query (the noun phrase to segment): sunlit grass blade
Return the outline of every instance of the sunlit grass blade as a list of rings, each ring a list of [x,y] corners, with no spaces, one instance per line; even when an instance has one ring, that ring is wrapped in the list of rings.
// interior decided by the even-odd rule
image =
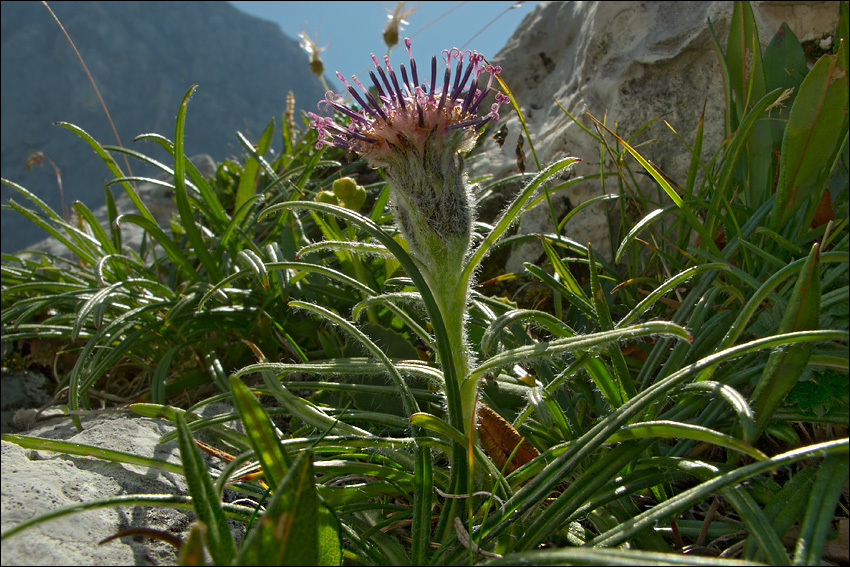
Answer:
[[[192,262],[187,257],[177,246],[172,239],[165,234],[155,221],[151,221],[140,215],[132,214],[122,214],[115,220],[119,227],[121,223],[127,222],[135,224],[145,230],[158,244],[162,246],[171,261],[176,265],[182,268],[189,279],[196,281],[201,281],[202,279]]]
[[[183,495],[161,494],[131,494],[80,502],[33,517],[7,530],[0,535],[0,539],[5,539],[21,532],[29,528],[60,517],[85,511],[120,506],[156,506],[189,510],[194,509],[191,497]],[[222,508],[227,516],[233,519],[241,521],[247,521],[253,513],[253,509],[230,503],[223,503]]]
[[[617,323],[617,328],[631,323],[652,307],[657,301],[667,293],[702,272],[710,270],[731,271],[732,267],[722,263],[705,263],[688,269],[668,279],[660,286],[654,290]]]
[[[255,453],[259,460],[270,486],[277,486],[281,482],[291,466],[287,454],[282,450],[279,439],[272,422],[265,410],[256,398],[238,378],[231,377],[230,384],[233,394],[233,399],[238,409],[242,422]]]
[[[660,437],[670,439],[689,439],[722,446],[750,456],[757,460],[763,460],[767,458],[765,454],[744,442],[733,437],[704,427],[690,424],[667,421],[650,421],[625,426],[608,438],[608,442],[618,442],[630,439],[638,439],[650,437]]]
[[[2,440],[14,443],[25,448],[51,451],[66,454],[92,457],[107,461],[144,467],[182,475],[184,467],[159,459],[144,457],[136,454],[89,445],[61,440],[42,438],[13,434],[2,434]]]
[[[687,340],[691,340],[690,334],[680,326],[665,322],[649,322],[611,331],[607,331],[572,337],[520,347],[503,352],[483,362],[472,371],[472,377],[479,377],[496,368],[510,366],[539,358],[545,358],[559,356],[568,352],[582,351],[623,340],[656,334],[665,334]]]
[[[70,130],[85,140],[104,162],[112,172],[115,178],[124,178],[125,175],[115,161],[97,141],[86,132],[77,126],[66,122],[59,122],[56,124]],[[155,224],[155,219],[148,208],[141,199],[138,193],[130,183],[122,182],[121,184],[136,207],[142,217]]]
[[[488,233],[484,241],[479,244],[467,262],[463,272],[462,281],[469,281],[471,275],[477,268],[483,258],[511,225],[518,221],[520,214],[531,197],[549,178],[559,171],[579,161],[579,158],[567,157],[555,162],[543,170],[530,181],[508,206],[493,226],[493,230]]]
[[[695,382],[684,387],[682,392],[695,391],[706,391],[712,393],[716,399],[722,399],[726,401],[736,414],[744,442],[749,444],[755,440],[756,434],[755,416],[746,399],[736,390],[728,385],[710,381],[704,381],[700,382]]]
[[[664,208],[655,209],[642,218],[639,222],[635,224],[626,236],[621,242],[618,248],[614,259],[615,263],[619,263],[629,244],[634,241],[637,236],[651,224],[662,217],[664,214],[676,209],[676,205],[672,205]]]
[[[491,560],[483,564],[489,566],[536,565],[603,565],[629,567],[634,566],[642,566],[659,567],[684,565],[682,566],[727,567],[762,565],[761,563],[714,557],[707,558],[675,553],[664,553],[631,549],[611,549],[579,547],[527,551],[509,554],[502,558]]]
[[[410,392],[409,388],[397,369],[382,350],[366,335],[349,322],[328,310],[320,306],[294,300],[290,302],[291,306],[311,311],[332,322],[353,336],[371,352],[377,359],[383,363],[400,393],[405,412],[409,416],[419,411],[418,404]]]
[[[212,480],[207,470],[206,465],[187,427],[182,414],[177,413],[176,422],[181,457],[194,509],[200,521],[207,526],[207,545],[214,563],[221,565],[228,564],[236,557],[236,546]]]
[[[209,251],[208,246],[197,227],[193,211],[188,198],[185,177],[185,161],[183,153],[183,136],[188,102],[197,85],[192,85],[185,95],[178,110],[175,129],[174,152],[174,169],[175,199],[181,220],[181,226],[185,230],[193,250],[206,272],[208,281],[219,281],[222,276],[218,265],[213,259]]]
[[[640,392],[588,431],[553,461],[538,475],[535,483],[526,485],[507,502],[505,514],[523,513],[544,499],[576,464],[595,450],[633,416],[641,412],[654,401],[667,398],[686,381],[704,369],[758,350],[807,341],[817,342],[828,341],[849,341],[850,335],[845,331],[809,331],[772,336],[733,347],[704,358],[679,370]],[[508,516],[501,516],[487,522],[485,542],[499,534],[506,526],[499,524]],[[559,526],[561,518],[553,519],[552,526]],[[549,530],[543,527],[539,537],[544,537]]]

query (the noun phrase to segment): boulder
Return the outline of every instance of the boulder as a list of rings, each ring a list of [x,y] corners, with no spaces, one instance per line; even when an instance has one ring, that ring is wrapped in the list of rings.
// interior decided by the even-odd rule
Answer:
[[[733,2],[542,2],[527,16],[507,44],[491,62],[502,67],[501,76],[511,90],[524,115],[536,153],[543,167],[561,157],[574,155],[584,160],[574,168],[573,175],[592,175],[600,172],[600,145],[564,113],[559,103],[587,128],[594,129],[587,111],[627,138],[652,119],[664,115],[633,139],[642,153],[676,181],[684,182],[691,154],[665,123],[664,119],[691,145],[705,103],[705,132],[703,158],[707,162],[723,140],[725,103],[723,81],[708,25],[709,18],[724,49],[732,14]],[[786,21],[801,42],[819,42],[833,35],[838,22],[838,4],[833,2],[752,2],[763,47],[767,45],[782,22]],[[507,120],[508,136],[501,150],[494,141],[485,140],[479,155],[471,161],[470,178],[492,174],[497,180],[517,173],[516,138],[522,130],[517,115],[513,111]],[[615,246],[610,237],[605,204],[599,203],[581,211],[565,226],[564,235],[586,244],[612,259]],[[588,181],[554,195],[553,203],[558,220],[569,210],[604,191],[599,181]],[[520,233],[552,233],[554,229],[545,203],[523,215],[519,228]],[[515,247],[507,261],[506,272],[520,272],[523,262],[535,262],[543,255],[540,244],[530,243]],[[507,184],[502,192],[488,196],[481,204],[481,218],[487,220],[500,210],[506,198],[520,187]],[[638,174],[639,184],[653,196],[659,195],[652,179]],[[524,146],[528,172],[536,171],[528,140]],[[608,179],[604,193],[617,192],[616,180]],[[608,154],[603,161],[606,172],[616,170]],[[633,173],[643,170],[635,161],[629,160]]]
[[[99,541],[128,528],[141,527],[162,530],[186,539],[194,516],[192,512],[166,507],[131,506],[127,505],[90,509],[46,521],[2,540],[3,565],[173,565],[177,563],[177,550],[162,541],[139,536],[126,536],[98,546]],[[184,476],[139,466],[120,464],[90,457],[76,456],[44,450],[32,450],[4,440],[2,444],[2,532],[35,516],[76,504],[126,494],[188,494]],[[111,410],[92,412],[82,417],[83,431],[78,431],[68,418],[51,410],[36,427],[23,433],[29,436],[58,439],[110,449],[179,464],[180,456],[176,441],[160,444],[158,438],[174,429],[170,422],[141,417],[126,410]],[[240,538],[245,526],[235,523],[231,525],[236,538]],[[208,411],[219,413],[233,409],[218,405],[210,406]],[[228,491],[225,496],[232,499],[235,495]]]

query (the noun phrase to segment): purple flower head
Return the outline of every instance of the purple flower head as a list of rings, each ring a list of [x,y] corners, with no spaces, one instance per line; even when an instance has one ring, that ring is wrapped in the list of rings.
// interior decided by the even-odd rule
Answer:
[[[432,56],[429,79],[420,82],[420,72],[412,55],[411,40],[407,37],[405,44],[410,58],[409,69],[402,64],[397,71],[390,66],[389,58],[385,56],[383,67],[375,55],[371,56],[376,68],[369,73],[375,94],[371,93],[356,76],[352,76],[353,86],[338,72],[338,77],[359,106],[359,110],[353,110],[342,103],[342,96],[329,90],[318,106],[320,110],[335,110],[351,118],[349,125],[338,124],[333,118],[309,112],[310,125],[320,133],[317,147],[331,145],[360,153],[374,165],[391,167],[411,150],[420,155],[426,154],[426,146],[442,147],[444,151],[456,152],[467,149],[476,129],[490,121],[499,119],[499,107],[510,98],[497,91],[489,112],[479,116],[479,107],[490,91],[494,78],[502,69],[485,63],[482,54],[452,48],[441,53],[447,66],[441,81],[437,74],[437,58]]]

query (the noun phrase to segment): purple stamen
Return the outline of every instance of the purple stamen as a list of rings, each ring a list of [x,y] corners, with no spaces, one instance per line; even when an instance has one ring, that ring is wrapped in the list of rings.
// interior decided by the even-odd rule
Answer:
[[[447,67],[445,72],[444,79],[444,84],[442,90],[440,101],[438,105],[438,109],[442,109],[445,102],[448,90],[448,86],[450,78],[450,69],[451,68]]]
[[[437,65],[436,56],[432,56],[431,69],[431,77],[430,88],[428,94],[428,101],[430,102],[433,98],[433,94],[435,87]]]
[[[465,98],[464,99],[463,104],[461,110],[461,114],[464,114],[467,110],[474,97],[474,96],[477,91],[477,79],[474,85],[470,88]]]
[[[487,117],[481,118],[477,118],[458,123],[453,124],[449,126],[449,129],[460,129],[465,128],[471,126],[475,126],[476,129],[486,124],[492,118],[488,115]]]
[[[384,91],[381,87],[378,80],[374,73],[375,72],[370,71],[369,73],[373,83],[379,96],[380,97],[384,97],[386,96]]]
[[[385,74],[383,68],[379,64],[377,58],[372,53],[372,58],[375,64],[377,70],[386,88],[387,93],[390,99],[394,101],[393,89]]]
[[[459,95],[467,81],[474,67],[474,62],[470,60],[470,63],[466,70],[466,71],[458,86],[457,81],[451,96],[455,99]]]
[[[419,82],[418,77],[416,64],[415,60],[411,57],[410,62],[411,73],[412,77],[414,86],[419,86]]]
[[[367,142],[376,144],[377,140],[364,135],[354,131],[348,130],[347,134],[357,139]]]
[[[370,107],[360,96],[354,88],[349,86],[348,90],[352,95],[364,111],[368,112],[372,117],[377,119],[378,116]]]
[[[400,67],[403,80],[404,84],[406,87],[409,93],[413,93],[413,90],[409,81],[407,73],[405,68],[403,64],[401,64]]]
[[[364,124],[368,124],[368,120],[341,104],[334,102],[329,102],[330,106],[339,111],[354,119],[364,123]],[[351,87],[348,88],[351,89]]]
[[[481,90],[474,102],[469,106],[468,112],[473,113],[477,111],[478,107],[483,100],[489,92],[490,89],[488,85],[482,92]]]
[[[389,66],[389,59],[390,58],[386,57],[387,68],[391,79],[398,97],[398,103],[404,111],[406,108],[403,95],[401,90],[396,76],[393,70]]]
[[[451,89],[450,94],[450,99],[455,99],[460,90],[459,88],[461,73],[463,62],[462,55],[461,58],[458,62],[455,72],[455,76],[454,83]]]
[[[368,101],[372,104],[375,109],[380,115],[384,122],[388,122],[387,115],[382,111],[382,106],[374,97],[370,92],[366,91],[365,95]]]

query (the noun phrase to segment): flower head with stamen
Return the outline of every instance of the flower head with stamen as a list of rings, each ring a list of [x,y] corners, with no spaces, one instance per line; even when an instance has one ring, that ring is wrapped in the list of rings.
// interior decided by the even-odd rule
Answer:
[[[377,96],[368,91],[356,76],[351,76],[360,92],[338,72],[337,76],[360,107],[359,111],[352,110],[343,104],[341,95],[329,91],[319,105],[341,112],[353,120],[347,127],[337,123],[330,117],[309,113],[312,127],[318,130],[320,138],[317,146],[332,145],[360,153],[375,166],[390,166],[393,153],[404,151],[404,147],[411,144],[421,152],[427,139],[439,138],[457,151],[463,150],[475,130],[489,121],[499,119],[498,109],[510,98],[498,92],[488,114],[481,116],[478,112],[481,103],[491,90],[494,76],[500,72],[501,68],[482,64],[484,58],[476,52],[462,51],[456,48],[442,51],[446,67],[441,83],[437,75],[437,57],[432,57],[430,79],[420,84],[416,63],[412,56],[410,38],[405,41],[410,59],[410,74],[402,63],[400,67],[401,81],[390,64],[388,56],[384,56],[385,68],[373,53],[372,57],[376,70],[369,73]],[[481,85],[481,73],[488,73],[486,84]],[[457,61],[453,79],[451,71],[453,59]],[[465,134],[458,137],[457,131]]]
[[[397,74],[385,55],[383,67],[376,56],[372,55],[375,69],[369,73],[374,92],[370,92],[357,77],[352,76],[353,86],[341,74],[337,75],[360,108],[356,111],[343,104],[341,96],[329,91],[318,108],[335,111],[351,118],[349,124],[342,124],[330,117],[309,113],[310,125],[320,133],[317,146],[332,145],[359,153],[373,165],[386,170],[392,189],[396,215],[400,229],[411,245],[411,251],[428,265],[424,257],[438,253],[425,243],[434,237],[444,242],[451,238],[460,237],[457,253],[468,251],[472,222],[472,203],[463,175],[463,159],[459,153],[470,149],[480,127],[492,120],[498,120],[500,106],[510,98],[495,91],[495,100],[486,113],[479,113],[482,103],[490,92],[500,68],[485,63],[482,54],[453,48],[442,53],[447,68],[439,78],[437,57],[432,57],[429,78],[420,82],[420,72],[412,55],[410,38],[404,40],[410,58],[409,69],[402,64]]]

